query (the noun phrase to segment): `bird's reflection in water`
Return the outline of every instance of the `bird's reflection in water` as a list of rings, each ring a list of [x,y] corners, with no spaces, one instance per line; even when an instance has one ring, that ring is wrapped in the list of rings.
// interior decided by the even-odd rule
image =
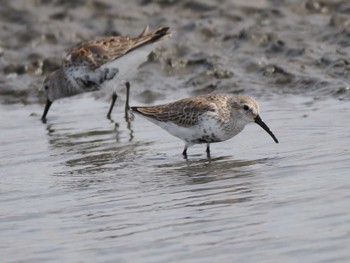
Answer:
[[[92,127],[84,127],[76,125],[76,122],[72,123],[67,122],[53,123],[46,124],[46,128],[48,137],[48,141],[53,151],[51,154],[63,157],[66,167],[74,168],[74,173],[80,173],[85,172],[92,173],[96,173],[110,169],[117,169],[125,166],[129,158],[136,155],[139,146],[143,144],[139,142],[132,143],[134,133],[131,121],[127,120],[125,124],[116,122],[112,119],[109,119],[113,125],[109,130],[105,124],[101,127],[97,124]]]
[[[211,205],[230,205],[238,203],[250,201],[261,194],[259,190],[259,166],[267,164],[274,161],[268,158],[249,160],[243,160],[235,159],[231,156],[220,156],[222,157],[195,159],[190,159],[186,161],[172,162],[168,162],[158,165],[158,176],[165,180],[170,177],[174,178],[173,185],[181,189],[182,185],[187,186],[178,192],[188,196],[183,205],[190,206],[199,207]]]
[[[129,116],[129,112],[126,112],[124,118],[125,119],[126,127],[128,131],[129,139],[127,140],[131,143],[134,138],[134,132],[132,126],[132,122],[134,119],[133,115],[131,113]],[[110,116],[109,120],[114,126],[116,134],[116,142],[120,143],[120,132],[119,130],[120,126],[118,122],[114,121],[115,120],[111,117]]]
[[[231,156],[219,156],[221,157],[216,157],[196,159],[194,158],[176,162],[169,162],[158,165],[159,168],[167,168],[169,173],[174,173],[178,174],[180,173],[187,176],[192,177],[201,177],[201,175],[208,175],[208,177],[214,177],[219,174],[227,173],[231,171],[238,171],[242,173],[245,171],[250,171],[247,173],[251,173],[252,169],[249,168],[258,164],[262,164],[267,162],[271,159],[266,158],[251,160],[241,160],[235,159]],[[238,174],[233,174],[236,178],[240,173]],[[194,155],[190,156],[193,157]]]

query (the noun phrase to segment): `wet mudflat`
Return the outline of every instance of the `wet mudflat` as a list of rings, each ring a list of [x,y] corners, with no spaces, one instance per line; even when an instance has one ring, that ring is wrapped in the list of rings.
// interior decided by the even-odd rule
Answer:
[[[113,1],[19,1],[9,1],[1,6],[0,61],[0,144],[0,200],[1,258],[6,262],[82,261],[105,262],[270,262],[276,261],[297,262],[348,262],[350,237],[350,183],[349,64],[350,41],[348,1],[195,1],[130,1],[120,4]],[[105,119],[110,97],[109,91],[88,94],[58,101],[53,104],[46,124],[39,122],[45,99],[39,88],[45,75],[59,65],[60,59],[71,46],[80,41],[108,34],[138,34],[146,23],[153,28],[168,25],[176,31],[172,39],[158,48],[132,79],[131,105],[158,104],[193,95],[212,92],[251,95],[260,102],[261,115],[280,141],[277,145],[257,124],[248,125],[241,134],[229,141],[211,145],[212,159],[206,159],[205,146],[198,145],[189,149],[189,160],[184,160],[181,155],[183,143],[137,115],[131,124],[125,122],[123,113],[124,91],[122,86],[112,121]]]

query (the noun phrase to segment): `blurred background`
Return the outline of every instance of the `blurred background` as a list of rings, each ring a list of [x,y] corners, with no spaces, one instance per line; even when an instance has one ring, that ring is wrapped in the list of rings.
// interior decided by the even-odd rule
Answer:
[[[41,103],[42,95],[39,90],[44,76],[59,66],[62,58],[70,48],[80,42],[109,35],[138,35],[148,23],[152,29],[168,25],[174,32],[172,40],[160,47],[151,57],[149,62],[135,77],[132,81],[136,86],[133,92],[138,101],[147,99],[152,102],[159,98],[174,99],[174,89],[179,90],[176,94],[187,93],[195,94],[213,92],[246,93],[257,96],[270,96],[277,93],[300,94],[316,97],[334,97],[339,99],[348,98],[349,90],[349,17],[350,3],[346,1],[257,0],[249,1],[190,1],[162,0],[158,1],[146,0],[121,2],[109,1],[85,1],[16,0],[4,2],[0,7],[1,21],[0,100],[5,103]]]

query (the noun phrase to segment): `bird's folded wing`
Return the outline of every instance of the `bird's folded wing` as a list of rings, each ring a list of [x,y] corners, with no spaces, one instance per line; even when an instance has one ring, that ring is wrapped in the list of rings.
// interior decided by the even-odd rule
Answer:
[[[187,127],[197,124],[200,118],[204,113],[216,111],[216,105],[212,103],[198,103],[197,100],[194,104],[190,99],[184,99],[176,102],[163,105],[144,107],[132,107],[132,111],[133,110],[145,116],[145,117],[152,118],[158,121],[165,122],[172,122],[180,126]]]
[[[138,37],[118,36],[107,37],[102,39],[85,42],[76,46],[71,49],[63,60],[62,67],[66,69],[69,68],[74,78],[80,78],[87,73],[86,72],[95,70],[107,63],[113,61],[130,52],[147,44],[151,44],[169,36],[170,36],[169,28],[165,27],[157,30],[148,34],[148,27],[146,27],[142,33]]]

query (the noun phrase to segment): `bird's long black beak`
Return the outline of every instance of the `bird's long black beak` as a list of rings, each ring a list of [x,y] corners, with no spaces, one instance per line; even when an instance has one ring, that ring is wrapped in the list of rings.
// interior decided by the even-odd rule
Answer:
[[[41,118],[42,122],[44,122],[45,124],[46,120],[46,116],[52,103],[49,99],[47,99],[43,114]]]
[[[258,116],[254,119],[256,123],[260,126],[273,138],[276,143],[280,143],[279,142],[278,140],[270,129],[263,121],[259,115],[256,115]]]

